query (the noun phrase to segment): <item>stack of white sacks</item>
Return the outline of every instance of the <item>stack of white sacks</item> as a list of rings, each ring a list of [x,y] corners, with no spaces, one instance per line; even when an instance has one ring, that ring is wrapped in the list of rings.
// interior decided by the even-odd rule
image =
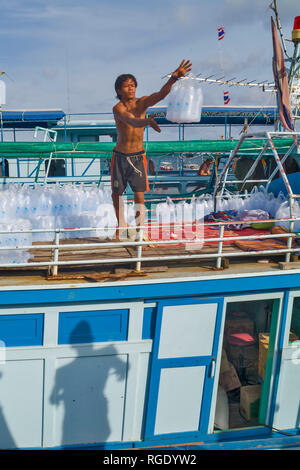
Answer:
[[[238,214],[237,218],[247,211],[252,211],[256,210],[266,213],[266,219],[270,216],[275,219],[290,217],[289,200],[280,192],[277,197],[272,193],[268,193],[263,186],[258,188],[256,187],[249,193],[245,193],[244,197],[227,193],[222,199],[218,199],[216,211],[224,211],[235,210]],[[202,220],[214,210],[214,202],[212,194],[203,194],[197,198],[193,197],[190,202],[184,201],[175,204],[169,197],[164,203],[159,203],[156,207],[156,218],[158,223],[164,225],[180,223],[190,223]],[[300,217],[300,208],[296,200],[295,203],[295,217]],[[300,220],[295,222],[294,231],[300,231]],[[289,228],[289,221],[284,222],[280,221],[275,225],[282,225]]]
[[[49,184],[44,186],[37,185],[33,187],[12,184],[3,186],[0,190],[0,213],[1,217],[0,232],[8,232],[0,234],[0,247],[23,247],[31,246],[33,241],[52,241],[55,237],[54,228],[71,229],[61,234],[61,238],[76,238],[95,237],[101,240],[112,238],[115,234],[117,222],[112,202],[110,188],[99,187],[95,184],[90,186]],[[228,195],[218,202],[217,210],[221,211],[234,209],[240,214],[245,210],[262,209],[275,218],[289,217],[289,202],[281,192],[276,198],[272,193],[267,193],[262,186],[253,190],[245,197],[237,197],[233,195]],[[213,211],[213,195],[205,194],[188,202],[184,201],[175,204],[168,198],[166,202],[157,204],[155,213],[158,224],[183,223],[189,223],[203,220],[204,216]],[[0,252],[0,263],[25,263],[32,256],[25,250],[2,250]],[[126,211],[125,215],[127,223],[131,225],[135,225],[135,212],[133,203],[125,205]],[[300,218],[300,208],[296,201],[295,206],[295,215]],[[295,231],[300,231],[300,221],[295,223]],[[48,229],[44,232],[31,232],[32,229]],[[94,229],[90,230],[75,231],[75,228]],[[288,222],[280,224],[290,227]],[[21,233],[11,233],[19,229]]]
[[[109,188],[99,187],[95,184],[90,186],[78,185],[55,185],[51,184],[44,186],[36,185],[32,187],[12,184],[3,186],[0,192],[0,213],[1,217],[0,232],[5,231],[9,232],[22,229],[22,233],[14,233],[0,234],[0,247],[13,246],[21,247],[31,245],[33,241],[52,241],[55,237],[55,231],[31,232],[32,229],[48,229],[63,228],[72,230],[61,233],[60,238],[71,238],[94,237],[101,239],[113,237],[115,233],[117,222],[111,198],[111,192]],[[24,263],[32,256],[24,250],[0,250],[0,263]],[[128,222],[133,224],[134,216],[134,208],[132,203],[127,206],[126,217]],[[95,228],[95,230],[76,231],[75,228]]]

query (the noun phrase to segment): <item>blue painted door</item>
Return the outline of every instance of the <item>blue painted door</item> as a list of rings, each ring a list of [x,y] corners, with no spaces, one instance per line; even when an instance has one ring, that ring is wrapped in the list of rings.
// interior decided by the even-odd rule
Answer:
[[[145,428],[145,440],[154,439],[168,436],[173,437],[183,434],[184,436],[202,434],[207,432],[215,372],[223,306],[223,299],[199,299],[192,298],[179,300],[158,301],[156,326],[153,347]]]

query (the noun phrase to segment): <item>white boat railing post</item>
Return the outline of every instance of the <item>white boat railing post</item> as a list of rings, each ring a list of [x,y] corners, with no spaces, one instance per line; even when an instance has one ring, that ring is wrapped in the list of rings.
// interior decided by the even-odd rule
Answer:
[[[222,254],[223,243],[224,231],[224,225],[222,224],[220,224],[219,231],[219,237],[220,239],[218,243],[218,255],[216,263],[216,267],[219,268],[221,268]]]
[[[292,233],[294,229],[294,221],[290,221],[289,227],[289,231],[290,233],[288,237],[287,245],[287,249],[291,249],[292,247],[293,238]],[[291,253],[290,251],[286,253],[285,258],[285,262],[289,262],[290,261]]]
[[[290,232],[287,243],[287,248],[290,249],[292,248],[293,237],[292,234],[294,230],[294,220],[290,220],[289,225],[289,232]],[[294,219],[295,216],[294,205],[295,204],[294,195],[291,195],[289,199],[290,213],[290,217]],[[288,262],[290,261],[291,252],[287,252],[285,256],[285,261]]]
[[[138,260],[136,264],[136,271],[141,271],[141,267],[142,251],[142,246],[141,242],[143,241],[143,228],[140,228],[138,231],[138,242],[141,244],[137,245],[137,256]]]
[[[45,172],[44,180],[44,184],[48,183],[47,182],[48,175],[49,173],[50,167],[52,160],[53,152],[51,152],[48,160],[48,164]]]
[[[59,229],[56,229],[55,234],[55,243],[54,254],[53,259],[54,263],[56,263],[58,262],[59,254],[59,245],[60,233]],[[58,272],[58,265],[59,264],[54,264],[51,268],[51,275],[53,276],[57,276]]]

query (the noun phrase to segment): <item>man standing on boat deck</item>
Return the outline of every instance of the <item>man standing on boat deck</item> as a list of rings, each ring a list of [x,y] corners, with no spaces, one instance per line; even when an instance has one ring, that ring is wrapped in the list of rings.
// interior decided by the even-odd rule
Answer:
[[[112,197],[118,223],[116,238],[120,239],[125,226],[124,209],[122,195],[126,188],[127,183],[129,183],[134,193],[134,199],[136,207],[136,225],[141,227],[144,223],[145,210],[144,201],[144,192],[149,190],[147,175],[147,164],[145,152],[143,148],[143,141],[144,127],[149,126],[158,132],[162,132],[154,119],[155,115],[146,118],[146,109],[156,104],[167,96],[171,90],[173,84],[180,78],[186,75],[192,68],[192,62],[183,60],[179,66],[173,73],[161,90],[150,95],[139,98],[135,96],[137,84],[135,77],[130,74],[125,74],[121,75],[116,79],[115,88],[119,102],[114,106],[113,111],[118,135],[116,145],[113,152],[111,171]]]

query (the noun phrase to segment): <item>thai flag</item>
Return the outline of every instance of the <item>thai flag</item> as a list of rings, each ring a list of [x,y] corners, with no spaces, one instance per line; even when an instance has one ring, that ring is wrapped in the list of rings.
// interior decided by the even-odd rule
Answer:
[[[223,39],[225,34],[224,29],[225,28],[222,27],[218,28],[218,40],[222,40]]]
[[[230,92],[224,92],[224,105],[226,105],[230,102],[229,93]]]

